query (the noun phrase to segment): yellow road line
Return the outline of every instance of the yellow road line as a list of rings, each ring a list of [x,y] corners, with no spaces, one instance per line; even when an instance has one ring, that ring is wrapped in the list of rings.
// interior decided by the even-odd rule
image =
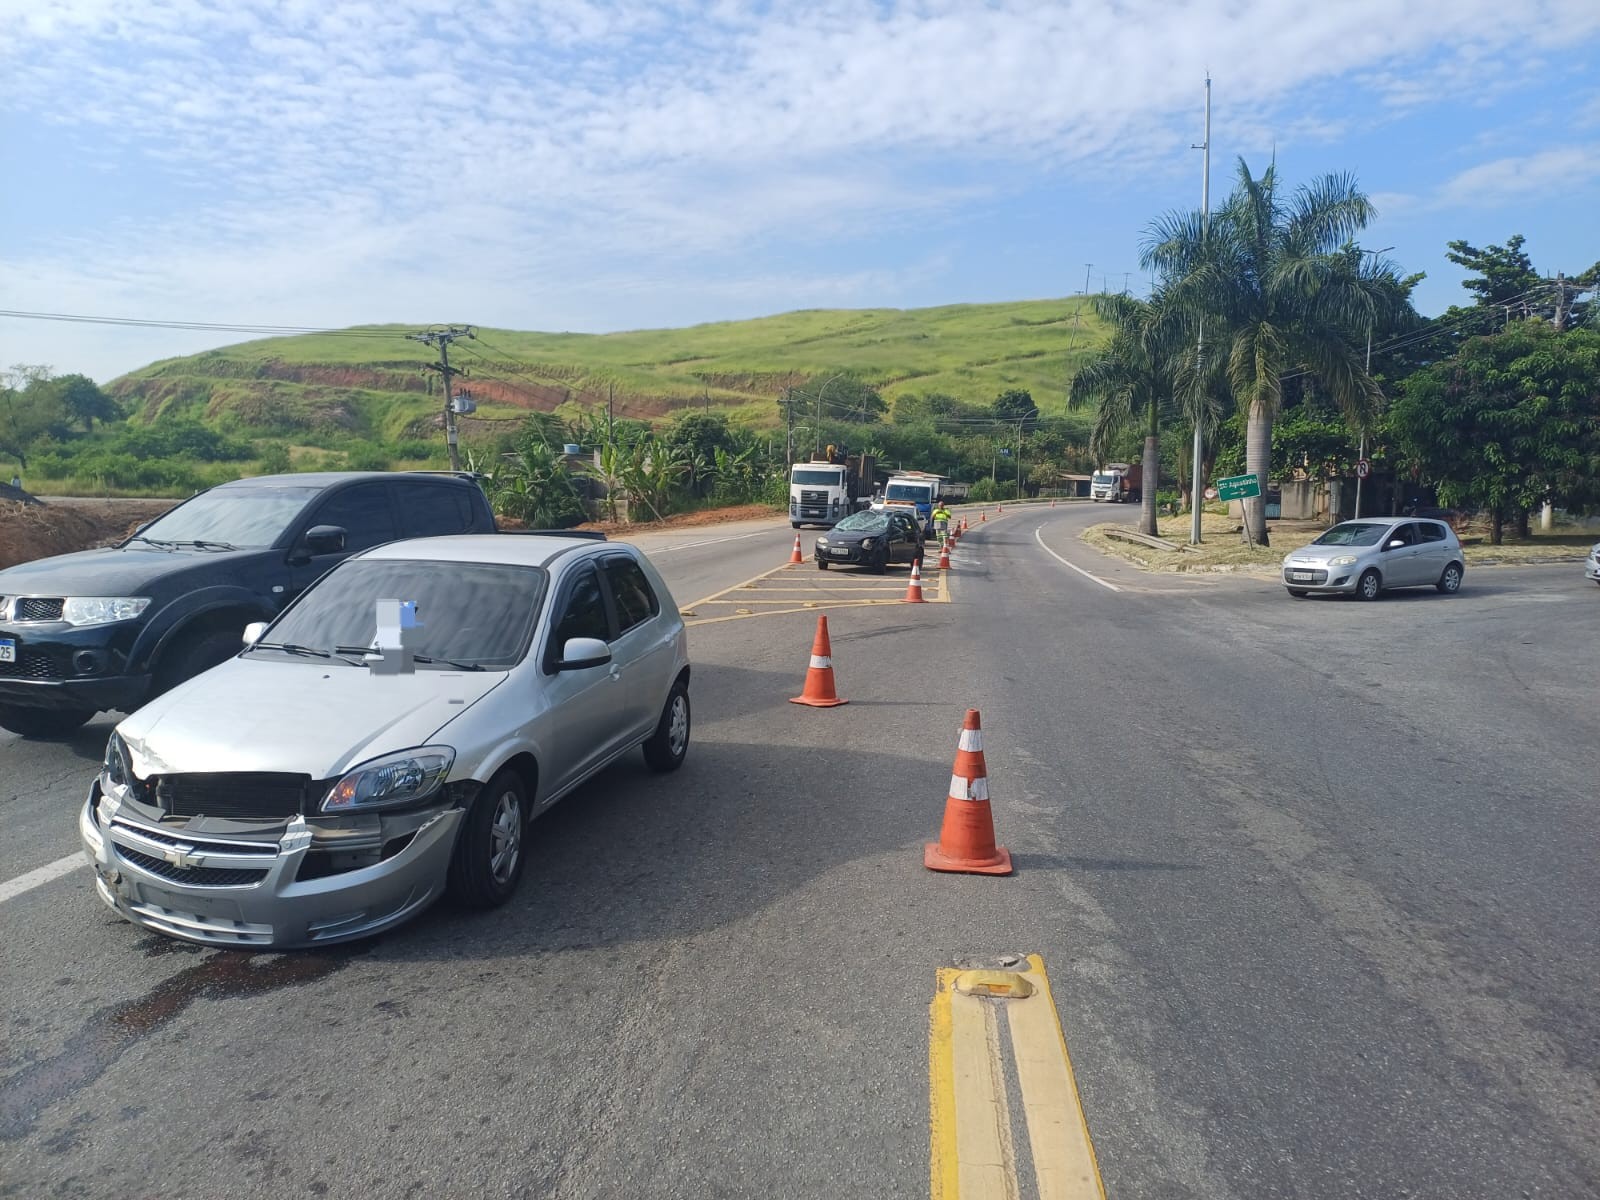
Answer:
[[[1005,1094],[1006,1041],[1015,1065],[1039,1200],[1104,1200],[1105,1195],[1066,1046],[1041,957],[1030,954],[1027,970],[1011,973],[940,970],[930,1013],[930,1183],[933,1200],[1015,1200],[1019,1193],[1012,1115]],[[1017,984],[1010,995],[996,982],[1009,978]]]

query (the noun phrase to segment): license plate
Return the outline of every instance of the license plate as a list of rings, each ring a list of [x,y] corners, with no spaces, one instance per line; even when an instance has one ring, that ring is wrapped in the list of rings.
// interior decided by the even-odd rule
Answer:
[[[829,553],[836,557],[849,557],[850,551],[846,548],[832,548]]]
[[[1312,571],[1299,570],[1291,571],[1291,577],[1297,581],[1309,581],[1313,579],[1314,575]]]
[[[16,644],[14,640],[8,639],[0,639],[0,662],[16,662]]]

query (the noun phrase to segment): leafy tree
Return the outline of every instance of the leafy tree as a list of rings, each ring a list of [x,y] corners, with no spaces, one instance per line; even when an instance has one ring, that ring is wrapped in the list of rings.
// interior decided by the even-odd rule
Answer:
[[[1284,376],[1299,366],[1319,381],[1353,425],[1365,421],[1380,397],[1353,342],[1369,328],[1386,329],[1392,315],[1393,289],[1359,265],[1364,256],[1348,254],[1349,240],[1373,217],[1374,208],[1349,175],[1328,174],[1284,197],[1274,165],[1256,178],[1241,159],[1234,191],[1205,232],[1200,214],[1172,214],[1153,225],[1141,260],[1159,269],[1167,281],[1168,304],[1189,322],[1204,320],[1207,331],[1218,330],[1227,354],[1227,374],[1234,401],[1247,413],[1247,471],[1260,477],[1262,495],[1245,503],[1246,528],[1252,540],[1265,544],[1264,499],[1271,457],[1272,429],[1282,398]]]
[[[998,420],[1014,424],[1020,422],[1025,430],[1036,428],[1039,417],[1039,410],[1029,391],[1022,389],[1008,389],[998,394],[992,408]]]
[[[1389,416],[1400,449],[1435,486],[1441,502],[1490,512],[1492,543],[1502,542],[1504,520],[1548,499],[1584,511],[1600,508],[1600,333],[1584,330],[1559,333],[1540,321],[1516,322],[1500,334],[1470,339],[1453,358],[1419,371],[1406,380]]]
[[[116,421],[123,416],[115,402],[100,389],[92,379],[78,373],[60,377],[52,381],[52,385],[57,391],[65,408],[73,420],[80,422],[87,432],[93,432],[95,420]]]
[[[1504,246],[1492,245],[1480,250],[1464,240],[1454,240],[1448,243],[1447,258],[1476,276],[1463,281],[1462,286],[1474,295],[1476,303],[1481,306],[1500,307],[1515,305],[1522,316],[1531,315],[1527,294],[1539,285],[1541,280],[1529,257],[1522,248],[1526,239],[1520,234],[1514,234]]]
[[[13,458],[25,471],[29,467],[29,455],[35,446],[49,438],[64,438],[69,432],[71,417],[58,389],[54,388],[48,374],[28,376],[20,374],[28,368],[14,368],[9,377],[15,382],[21,380],[21,386],[9,386],[0,391],[0,453]]]

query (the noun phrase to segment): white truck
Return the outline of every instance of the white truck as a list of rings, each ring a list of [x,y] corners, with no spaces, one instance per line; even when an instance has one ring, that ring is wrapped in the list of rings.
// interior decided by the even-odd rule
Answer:
[[[1090,491],[1091,499],[1097,502],[1138,502],[1142,493],[1142,464],[1109,463],[1092,474]]]
[[[875,461],[872,455],[851,455],[838,461],[822,460],[794,464],[791,470],[789,494],[789,513],[792,527],[796,529],[808,524],[830,528],[844,517],[870,503]]]
[[[944,477],[920,471],[899,473],[888,480],[880,499],[872,506],[879,510],[899,508],[908,511],[913,511],[926,537],[934,536],[932,513],[943,492]]]

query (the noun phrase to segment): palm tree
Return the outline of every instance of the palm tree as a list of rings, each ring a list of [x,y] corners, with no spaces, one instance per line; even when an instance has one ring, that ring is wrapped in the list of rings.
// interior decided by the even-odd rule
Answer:
[[[1160,291],[1147,302],[1123,295],[1103,295],[1093,298],[1095,313],[1113,329],[1110,342],[1073,377],[1068,396],[1068,408],[1075,409],[1097,401],[1098,409],[1090,443],[1091,454],[1100,455],[1109,441],[1141,425],[1145,428],[1139,529],[1147,535],[1156,536],[1156,495],[1159,467],[1159,434],[1164,415],[1169,420],[1175,415],[1174,401],[1185,362],[1181,323],[1173,320]]]
[[[1321,384],[1354,426],[1364,421],[1380,397],[1355,345],[1371,324],[1384,324],[1393,301],[1394,290],[1361,271],[1348,252],[1349,241],[1376,213],[1350,175],[1330,173],[1283,197],[1274,165],[1256,179],[1241,158],[1234,191],[1205,232],[1198,214],[1172,214],[1153,225],[1142,256],[1143,265],[1160,270],[1167,281],[1167,303],[1190,322],[1204,321],[1209,341],[1226,348],[1228,381],[1236,403],[1246,411],[1246,470],[1260,480],[1261,496],[1244,503],[1246,535],[1265,545],[1264,497],[1271,460],[1273,423],[1281,402],[1283,377],[1299,367]]]

